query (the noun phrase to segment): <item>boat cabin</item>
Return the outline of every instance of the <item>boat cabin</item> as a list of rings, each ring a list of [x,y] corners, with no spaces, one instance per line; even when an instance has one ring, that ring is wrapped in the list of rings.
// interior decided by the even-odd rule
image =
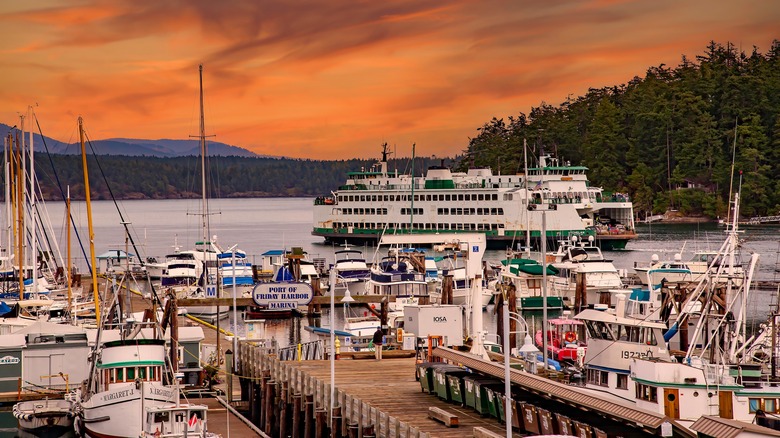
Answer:
[[[182,405],[163,406],[147,407],[143,427],[143,437],[206,437],[207,424],[206,421],[208,408],[206,406],[186,404]]]

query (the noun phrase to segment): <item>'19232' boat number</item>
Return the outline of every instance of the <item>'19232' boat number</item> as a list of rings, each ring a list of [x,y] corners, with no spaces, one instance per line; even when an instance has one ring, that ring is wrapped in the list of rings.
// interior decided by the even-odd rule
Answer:
[[[621,351],[621,358],[625,359],[636,358],[645,359],[654,357],[653,356],[651,349],[645,352],[641,352],[629,351],[625,350]]]

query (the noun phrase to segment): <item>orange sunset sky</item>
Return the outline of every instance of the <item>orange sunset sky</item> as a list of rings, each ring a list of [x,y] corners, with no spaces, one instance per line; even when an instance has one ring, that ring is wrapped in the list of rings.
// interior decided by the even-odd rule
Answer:
[[[493,118],[526,113],[543,101],[555,105],[592,87],[620,84],[662,63],[675,67],[683,54],[691,58],[703,53],[710,39],[722,44],[730,42],[749,53],[754,45],[764,54],[780,33],[780,2],[776,0],[637,0],[576,0],[382,1],[328,0],[314,1],[210,0],[3,0],[0,4],[0,122],[14,126],[27,106],[34,105],[45,135],[67,142],[77,141],[76,119],[81,114],[92,140],[116,137],[182,139],[198,133],[198,64],[203,62],[207,132],[218,140],[264,154],[317,159],[376,158],[382,141],[395,145],[399,156],[408,156],[415,141],[418,155],[452,156],[462,151],[481,125]]]

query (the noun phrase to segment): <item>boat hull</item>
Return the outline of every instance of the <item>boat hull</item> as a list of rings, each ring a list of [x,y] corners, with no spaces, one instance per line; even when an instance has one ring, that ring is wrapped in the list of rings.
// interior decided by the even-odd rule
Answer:
[[[178,396],[178,392],[170,388],[157,384],[144,382],[137,388],[135,383],[119,386],[107,392],[96,394],[82,404],[82,412],[77,424],[82,435],[91,438],[123,437],[130,438],[139,436],[143,426],[143,413],[145,408],[169,405],[174,402]]]

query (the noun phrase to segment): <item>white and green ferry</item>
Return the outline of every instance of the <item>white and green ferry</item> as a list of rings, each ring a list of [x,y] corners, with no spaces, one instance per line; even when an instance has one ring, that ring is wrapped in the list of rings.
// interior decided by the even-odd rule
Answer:
[[[381,160],[370,169],[348,173],[346,183],[330,195],[316,198],[314,204],[314,221],[312,233],[334,243],[376,241],[384,233],[393,234],[459,232],[485,232],[489,248],[501,249],[512,246],[538,244],[541,235],[543,214],[546,220],[546,237],[553,242],[573,236],[594,236],[601,249],[624,249],[628,241],[636,237],[632,204],[627,195],[607,192],[590,185],[586,174],[587,168],[582,166],[558,165],[557,160],[542,156],[538,167],[528,169],[528,174],[494,175],[489,168],[470,169],[466,172],[453,172],[442,166],[429,167],[425,177],[388,171],[386,147]]]

